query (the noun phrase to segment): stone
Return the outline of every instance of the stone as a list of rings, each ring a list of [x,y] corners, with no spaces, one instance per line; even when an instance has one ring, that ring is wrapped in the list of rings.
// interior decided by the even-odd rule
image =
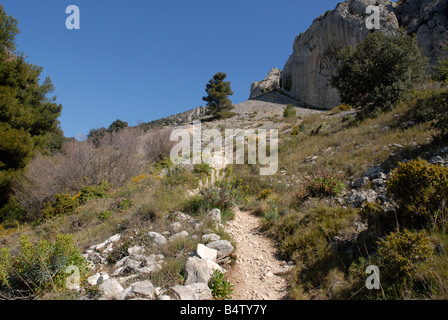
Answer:
[[[372,181],[372,186],[376,189],[382,187],[386,186],[385,185],[385,180],[381,179],[375,179],[373,180]]]
[[[176,300],[209,300],[213,299],[211,290],[206,283],[195,283],[194,284],[183,286],[178,285],[171,288],[171,289]]]
[[[121,236],[120,234],[116,234],[114,235],[109,238],[108,239],[107,241],[114,243],[120,240]]]
[[[282,71],[277,68],[272,68],[268,74],[265,79],[260,82],[256,81],[252,83],[251,88],[250,96],[249,99],[253,99],[258,97],[268,92],[274,91],[275,90],[280,89],[280,80],[282,72]]]
[[[432,158],[428,161],[431,164],[444,164],[444,162],[445,162],[443,158],[439,156],[436,156]]]
[[[172,233],[176,233],[180,232],[182,228],[182,224],[179,222],[176,222],[172,223],[169,227],[169,228]]]
[[[216,240],[218,241],[213,241],[208,243],[206,246],[213,249],[217,250],[218,257],[222,258],[228,256],[233,252],[234,248],[232,244],[227,240]]]
[[[370,181],[371,180],[367,177],[362,177],[357,179],[353,182],[352,186],[355,188],[360,188],[369,183]]]
[[[202,244],[198,244],[197,247],[197,254],[198,254],[200,258],[208,260],[215,262],[217,258],[217,252],[219,252],[215,249],[209,248]]]
[[[135,246],[133,247],[127,249],[129,250],[127,250],[130,256],[140,255],[144,252],[144,248],[140,246]]]
[[[358,208],[360,207],[366,202],[370,203],[375,202],[378,195],[375,191],[371,189],[358,191],[353,189],[349,192],[347,196],[347,200],[348,204],[352,205],[353,207]]]
[[[97,280],[97,285],[101,285],[102,284],[110,279],[109,275],[106,273],[101,273],[100,277]]]
[[[122,286],[119,284],[117,280],[114,279],[110,279],[100,285],[99,289],[104,295],[107,299],[112,299],[119,293],[124,290]]]
[[[201,237],[203,238],[201,238],[203,242],[215,241],[220,240],[220,236],[214,233],[209,233],[211,234],[206,234]]]
[[[138,270],[141,266],[141,262],[139,261],[128,258],[124,263],[123,266],[125,270],[125,271],[130,272],[134,272],[138,271]]]
[[[133,284],[132,284],[127,288],[115,296],[115,300],[120,300],[143,299],[154,299],[154,287],[152,283],[150,281],[146,280],[147,281],[137,282]]]
[[[165,237],[159,233],[155,232],[150,232],[149,231],[148,236],[152,244],[159,247],[165,244],[167,241]]]
[[[96,273],[96,274],[91,276],[87,278],[87,283],[92,286],[93,286],[97,285],[98,280],[101,276],[101,274],[100,273]]]
[[[212,219],[210,220],[216,223],[221,223],[221,210],[216,208],[211,210],[207,213],[206,218]]]
[[[187,278],[185,284],[187,285],[195,283],[203,283],[208,284],[209,281],[214,270],[223,271],[219,265],[212,261],[199,258],[199,257],[194,256],[189,258],[188,259],[185,267]]]
[[[368,177],[369,179],[373,178],[377,175],[381,173],[384,173],[384,171],[381,166],[375,166],[370,168],[364,172],[362,176],[364,177]]]
[[[187,231],[184,231],[177,233],[169,237],[169,241],[171,242],[176,240],[179,239],[185,238],[189,235]]]

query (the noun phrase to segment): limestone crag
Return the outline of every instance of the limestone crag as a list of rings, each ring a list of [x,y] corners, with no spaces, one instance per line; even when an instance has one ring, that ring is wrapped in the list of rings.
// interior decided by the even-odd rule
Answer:
[[[440,60],[448,58],[448,52],[444,49],[448,44],[448,1],[444,0],[409,0],[397,8],[396,12],[400,25],[405,26],[408,33],[416,35],[418,41],[426,56],[430,57],[432,64]]]
[[[340,104],[340,99],[337,90],[329,85],[328,80],[330,76],[334,71],[338,61],[337,55],[340,50],[350,46],[355,47],[366,38],[371,31],[366,27],[366,20],[368,16],[365,9],[370,5],[379,5],[380,19],[380,30],[387,34],[392,34],[398,29],[398,21],[394,13],[392,2],[385,0],[378,1],[374,0],[358,0],[347,2],[339,3],[335,10],[327,12],[316,19],[307,31],[297,36],[294,42],[293,51],[284,68],[281,77],[281,89],[287,95],[309,106],[330,109]]]
[[[282,71],[277,68],[273,68],[266,77],[265,79],[260,82],[256,81],[252,83],[251,87],[251,91],[249,99],[253,99],[258,97],[268,92],[271,92],[275,90],[280,89],[280,80]]]
[[[428,56],[432,65],[441,60],[448,58],[448,53],[445,49],[448,45],[448,0],[409,0],[400,5],[388,0],[353,0],[339,3],[333,11],[328,11],[317,18],[307,30],[296,37],[293,46],[293,52],[286,63],[282,71],[273,68],[264,81],[252,83],[250,99],[254,99],[269,91],[279,89],[284,94],[300,102],[305,106],[322,109],[330,109],[340,104],[340,98],[337,90],[329,85],[328,81],[338,63],[338,51],[350,46],[355,47],[366,38],[369,33],[375,31],[367,28],[366,21],[371,14],[365,12],[369,5],[379,6],[379,30],[387,35],[392,35],[402,26],[410,34],[415,34],[424,54]]]

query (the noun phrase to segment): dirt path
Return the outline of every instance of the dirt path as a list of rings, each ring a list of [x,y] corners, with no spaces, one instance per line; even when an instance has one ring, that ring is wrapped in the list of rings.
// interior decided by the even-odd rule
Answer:
[[[265,236],[260,230],[260,219],[247,212],[236,210],[235,215],[235,219],[229,222],[226,226],[226,230],[233,238],[237,246],[237,259],[236,263],[228,273],[228,280],[235,285],[232,299],[237,300],[281,300],[287,298],[287,286],[286,281],[279,273],[287,268],[286,263],[276,258],[277,250],[273,241]]]

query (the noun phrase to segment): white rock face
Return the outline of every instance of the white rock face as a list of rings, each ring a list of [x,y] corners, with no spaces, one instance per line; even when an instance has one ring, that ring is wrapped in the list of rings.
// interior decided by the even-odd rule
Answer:
[[[366,38],[371,31],[366,27],[366,20],[370,15],[365,13],[367,6],[379,4],[380,14],[380,30],[386,34],[393,34],[399,27],[398,21],[394,13],[392,2],[388,0],[355,0],[339,3],[335,10],[327,12],[316,19],[307,31],[297,36],[293,46],[293,53],[288,60],[281,74],[281,83],[282,91],[289,96],[309,106],[328,109],[338,106],[341,102],[337,90],[328,84],[329,77],[333,73],[338,62],[337,54],[340,50],[351,46],[355,47]]]
[[[262,95],[268,92],[274,91],[275,90],[280,89],[280,80],[282,72],[282,71],[277,68],[273,68],[266,77],[265,79],[260,82],[256,81],[252,83],[251,87],[251,91],[249,99],[253,99]]]

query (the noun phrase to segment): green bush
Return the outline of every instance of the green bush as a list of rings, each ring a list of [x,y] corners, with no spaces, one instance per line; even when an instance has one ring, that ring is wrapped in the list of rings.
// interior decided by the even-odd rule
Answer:
[[[319,178],[316,178],[311,181],[311,183],[306,186],[306,190],[311,197],[319,197],[319,198],[336,196],[340,194],[345,190],[345,186],[342,182],[335,178],[331,177],[323,177]]]
[[[373,116],[379,110],[388,110],[402,99],[407,97],[414,85],[420,81],[425,74],[425,59],[415,37],[408,36],[405,32],[400,32],[395,36],[389,37],[380,32],[369,33],[365,40],[354,49],[350,47],[341,54],[341,60],[335,72],[330,78],[330,84],[339,91],[341,102],[363,110],[358,116]]]
[[[439,61],[438,65],[436,67],[436,80],[446,83],[448,82],[448,60],[442,60],[444,61]]]
[[[109,219],[111,217],[112,213],[111,211],[107,210],[108,211],[104,211],[99,214],[99,219],[104,221],[105,220]]]
[[[81,190],[79,194],[79,200],[83,203],[85,203],[90,200],[95,199],[101,198],[105,198],[107,197],[107,193],[110,189],[110,185],[108,183],[104,182],[99,185],[93,186],[84,186]]]
[[[221,180],[216,181],[214,185],[203,190],[202,189],[200,193],[203,199],[203,205],[207,211],[214,208],[218,208],[222,211],[224,211],[231,208],[232,206],[240,204],[244,202],[248,190],[242,186],[242,180],[235,177],[232,178],[225,178]]]
[[[191,215],[198,215],[201,213],[201,209],[205,206],[203,197],[199,195],[191,197],[190,197],[183,206],[183,211],[188,214]]]
[[[285,107],[284,112],[283,114],[284,118],[292,118],[296,117],[296,108],[291,104],[290,104]]]
[[[208,285],[212,292],[213,297],[218,300],[221,300],[230,299],[231,296],[233,292],[233,284],[232,284],[228,281],[224,279],[224,274],[220,271],[217,269],[215,269],[208,284]]]
[[[392,232],[378,243],[378,254],[383,265],[391,275],[396,276],[411,278],[416,275],[417,266],[421,263],[431,259],[434,251],[429,238],[424,232],[414,232],[408,230]]]
[[[197,173],[203,173],[207,175],[210,175],[213,168],[208,164],[203,162],[200,164],[195,164],[194,167],[194,172]]]
[[[397,215],[401,222],[416,227],[424,227],[445,226],[446,220],[448,193],[448,168],[438,165],[431,164],[424,160],[419,159],[411,161],[407,163],[401,163],[399,168],[393,170],[390,178],[387,182],[387,190],[399,207]]]
[[[271,196],[272,190],[269,188],[265,189],[263,189],[260,193],[258,197],[260,199],[265,199],[269,197],[270,194]]]
[[[55,199],[52,203],[48,202],[46,203],[45,207],[42,211],[43,217],[47,219],[57,215],[63,215],[72,213],[78,205],[79,203],[78,199],[68,194],[56,194]]]
[[[67,278],[71,275],[65,271],[68,266],[75,266],[79,271],[80,280],[84,277],[87,269],[87,263],[75,245],[72,235],[64,235],[58,234],[54,243],[43,240],[34,245],[25,234],[20,240],[20,251],[17,256],[13,257],[8,249],[2,249],[0,253],[0,292],[2,296],[10,298],[20,297],[21,298],[34,298],[40,295],[46,291],[56,291],[64,289]]]

